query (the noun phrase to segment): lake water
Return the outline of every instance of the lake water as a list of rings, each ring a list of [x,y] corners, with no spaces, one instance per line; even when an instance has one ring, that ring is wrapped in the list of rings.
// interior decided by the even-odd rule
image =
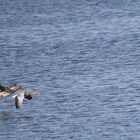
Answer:
[[[16,83],[24,87],[28,90],[41,92],[42,94],[33,97],[32,101],[25,101],[21,109],[16,109],[10,96],[0,100],[0,140],[28,140],[26,139],[34,140],[140,140],[140,1],[138,0],[85,0],[32,0],[0,0],[0,84],[8,86]]]

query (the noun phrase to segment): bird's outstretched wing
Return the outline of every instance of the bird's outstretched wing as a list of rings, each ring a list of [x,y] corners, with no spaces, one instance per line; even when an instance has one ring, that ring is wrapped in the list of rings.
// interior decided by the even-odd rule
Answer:
[[[14,85],[9,87],[5,87],[0,85],[0,97],[8,96],[19,90],[20,90],[24,89],[20,86],[18,86]]]

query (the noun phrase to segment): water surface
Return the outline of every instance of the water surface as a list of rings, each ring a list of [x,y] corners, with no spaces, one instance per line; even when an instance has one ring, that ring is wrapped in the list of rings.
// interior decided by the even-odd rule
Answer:
[[[0,5],[0,84],[9,86],[14,83],[23,86],[28,90],[38,91],[43,94],[34,97],[32,101],[26,101],[21,109],[17,110],[14,105],[14,101],[11,101],[11,96],[0,100],[1,107],[0,112],[0,139],[6,140],[9,139],[17,140],[21,139],[25,140],[29,139],[34,140],[100,140],[136,140],[140,139],[140,87],[140,33],[140,2],[137,0],[116,0],[112,1],[102,0],[85,0],[65,0],[67,1],[59,0],[29,0],[31,1],[24,0],[20,1],[16,0],[11,1],[5,0],[1,0]]]

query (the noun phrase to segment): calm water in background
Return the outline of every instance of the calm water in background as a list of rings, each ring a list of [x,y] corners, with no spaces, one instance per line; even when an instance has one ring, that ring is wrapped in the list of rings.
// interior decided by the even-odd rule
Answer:
[[[41,92],[42,94],[34,97],[33,101],[26,101],[21,109],[17,110],[14,105],[14,101],[9,97],[0,100],[0,139],[5,140],[9,139],[18,140],[20,139],[25,140],[90,140],[140,140],[140,0],[115,0],[111,1],[107,0],[65,0],[20,0],[0,0],[0,84],[7,85],[17,84],[25,87],[26,89]]]

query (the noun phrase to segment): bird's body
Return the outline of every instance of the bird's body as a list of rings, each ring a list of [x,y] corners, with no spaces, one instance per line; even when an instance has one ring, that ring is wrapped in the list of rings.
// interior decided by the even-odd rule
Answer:
[[[19,90],[21,90],[23,91],[20,92],[18,93],[11,98],[15,100],[15,105],[17,109],[21,107],[23,103],[24,100],[31,100],[32,99],[32,95],[35,95],[40,93],[38,92],[26,91],[22,90],[23,88],[20,86],[18,86],[14,85],[9,87],[1,86],[0,84],[0,97],[3,97],[8,96],[14,93]]]

